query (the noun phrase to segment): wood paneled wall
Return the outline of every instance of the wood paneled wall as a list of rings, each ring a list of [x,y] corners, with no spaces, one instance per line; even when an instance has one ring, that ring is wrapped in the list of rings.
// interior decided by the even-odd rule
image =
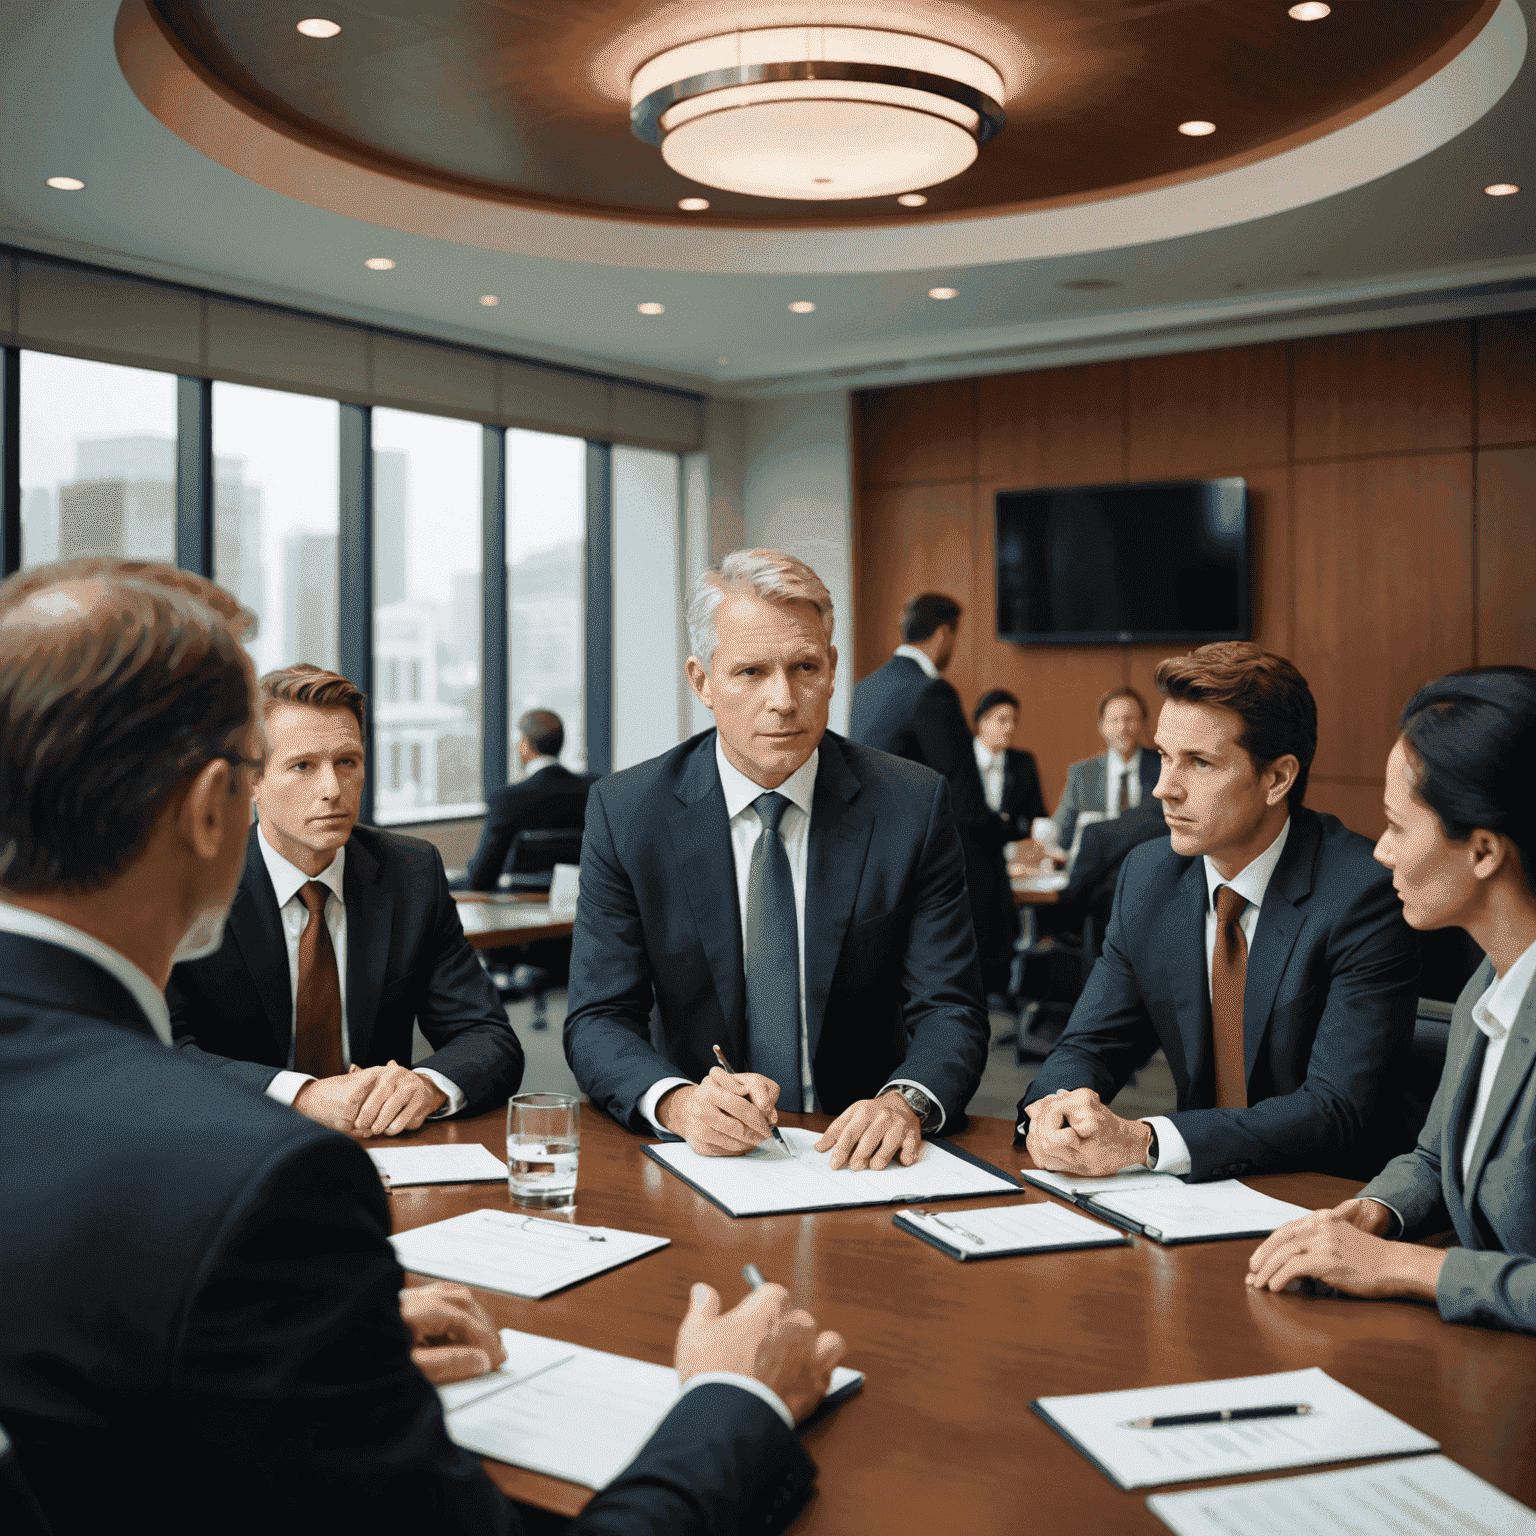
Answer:
[[[949,674],[968,710],[986,688],[1007,687],[1024,701],[1017,744],[1036,753],[1048,802],[1054,805],[1070,762],[1100,750],[1094,704],[1108,687],[1131,683],[1157,708],[1151,672],[1169,646],[1018,646],[995,638],[994,494],[1008,488],[1243,474],[1253,500],[1255,639],[1295,660],[1317,696],[1320,738],[1307,801],[1371,837],[1381,831],[1381,781],[1400,706],[1421,682],[1457,667],[1498,662],[1536,663],[1536,311],[1466,321],[863,392],[854,397],[857,499],[854,522],[855,677],[865,677],[891,654],[902,602],[920,590],[947,591],[966,608]]]

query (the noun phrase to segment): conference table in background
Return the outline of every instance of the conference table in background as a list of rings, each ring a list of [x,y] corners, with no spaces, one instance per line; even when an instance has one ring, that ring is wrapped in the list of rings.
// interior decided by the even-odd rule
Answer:
[[[552,918],[549,900],[539,896],[494,894],[473,892],[454,892],[454,899],[468,942],[477,951],[530,943],[536,940],[569,937],[573,930],[573,920]]]
[[[849,1342],[845,1363],[868,1373],[863,1391],[805,1434],[820,1469],[818,1495],[794,1527],[798,1536],[924,1531],[980,1533],[1164,1531],[1138,1493],[1123,1492],[1028,1408],[1033,1398],[1318,1367],[1440,1441],[1447,1455],[1528,1505],[1536,1504],[1536,1338],[1444,1324],[1430,1305],[1251,1293],[1242,1282],[1253,1239],[1168,1247],[1135,1237],[1125,1246],[960,1264],[891,1225],[893,1206],[734,1220],[641,1153],[646,1142],[583,1105],[576,1222],[667,1236],[671,1246],[540,1302],[477,1292],[497,1324],[668,1365],[691,1281],[707,1281],[732,1305],[746,1293],[740,1270],[749,1260]],[[389,1196],[397,1231],[479,1208],[511,1209],[507,1188],[500,1183],[398,1189]],[[591,1495],[583,1488],[487,1460],[492,1480],[517,1500],[574,1515]],[[495,1112],[368,1145],[480,1142],[501,1158],[505,1152],[505,1113]],[[1253,1187],[1309,1208],[1333,1204],[1359,1189],[1345,1180],[1307,1174],[1247,1179]],[[1007,1120],[976,1116],[956,1144],[1011,1173],[1025,1164]],[[829,1117],[785,1115],[784,1122],[822,1129]],[[956,1212],[997,1200],[943,1202]]]

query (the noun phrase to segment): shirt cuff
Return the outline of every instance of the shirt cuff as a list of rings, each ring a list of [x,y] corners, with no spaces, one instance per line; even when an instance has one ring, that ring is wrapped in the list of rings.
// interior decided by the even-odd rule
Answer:
[[[681,1077],[663,1078],[651,1086],[642,1097],[639,1107],[641,1113],[660,1135],[673,1135],[657,1120],[655,1112],[661,1098],[673,1088],[681,1086],[695,1086],[690,1080]]]
[[[937,1123],[930,1130],[926,1130],[925,1134],[933,1135],[942,1130],[947,1118],[942,1104],[937,1096],[922,1083],[909,1079],[895,1079],[886,1083],[879,1092],[882,1094],[901,1087],[912,1087],[918,1089],[927,1097],[939,1116]]]
[[[1406,1224],[1401,1213],[1397,1209],[1381,1198],[1362,1194],[1361,1199],[1368,1199],[1383,1206],[1395,1219],[1397,1223],[1396,1230],[1385,1235],[1390,1241],[1400,1238],[1405,1230]]]
[[[792,1432],[796,1429],[795,1421],[787,1406],[777,1394],[765,1384],[754,1378],[743,1374],[724,1371],[706,1371],[692,1376],[682,1387],[682,1395],[701,1385],[716,1383],[732,1385],[752,1393],[769,1406]]]
[[[279,1070],[266,1088],[265,1093],[276,1101],[290,1108],[298,1093],[305,1083],[316,1080],[312,1075],[288,1070]]]
[[[423,1067],[414,1069],[418,1074],[426,1078],[447,1095],[447,1103],[429,1115],[428,1120],[438,1119],[458,1113],[466,1107],[467,1099],[463,1091],[447,1077],[432,1069]]]
[[[1192,1159],[1186,1142],[1169,1117],[1142,1117],[1155,1131],[1158,1141],[1158,1158],[1151,1171],[1178,1176],[1186,1176],[1192,1171]]]

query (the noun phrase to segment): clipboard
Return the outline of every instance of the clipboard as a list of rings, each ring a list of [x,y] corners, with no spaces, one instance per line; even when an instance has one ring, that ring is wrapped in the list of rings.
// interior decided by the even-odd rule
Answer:
[[[991,1248],[981,1252],[952,1245],[900,1211],[892,1216],[892,1224],[952,1258],[961,1262],[988,1260],[996,1258],[1018,1257],[1102,1248],[1128,1246],[1127,1238],[1106,1233],[1101,1238],[1050,1243],[1030,1243],[1019,1246]]]

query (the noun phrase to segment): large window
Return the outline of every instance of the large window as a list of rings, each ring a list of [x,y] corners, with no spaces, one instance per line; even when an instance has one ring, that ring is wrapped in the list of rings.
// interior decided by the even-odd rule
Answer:
[[[375,819],[381,824],[400,823],[446,812],[479,813],[481,796],[481,654],[482,428],[472,423],[382,408],[373,410],[374,490]]]
[[[509,765],[514,778],[518,771],[516,721],[527,708],[550,708],[561,717],[566,732],[562,761],[575,772],[585,770],[584,677],[584,610],[586,480],[584,440],[513,429],[506,432],[506,550],[508,595],[509,697]]]
[[[22,566],[81,556],[98,555],[176,561],[176,378],[171,375],[24,350],[20,359],[22,524]]]
[[[259,673],[304,660],[334,671],[338,662],[337,572],[339,407],[334,401],[216,382],[211,393],[215,466],[214,578],[260,616],[260,628],[251,648]]]

